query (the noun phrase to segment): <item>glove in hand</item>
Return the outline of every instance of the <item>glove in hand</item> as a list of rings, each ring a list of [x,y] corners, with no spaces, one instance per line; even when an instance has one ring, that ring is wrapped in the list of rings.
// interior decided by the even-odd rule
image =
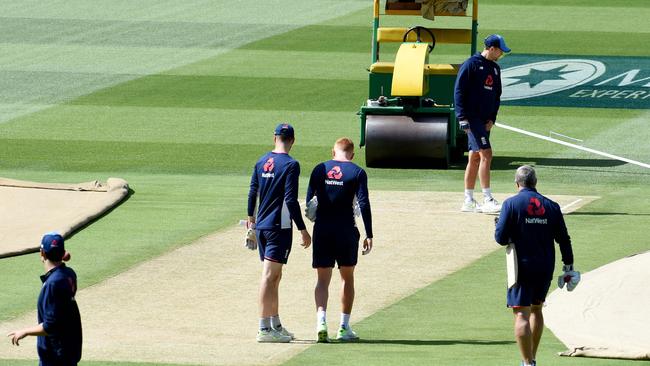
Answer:
[[[468,121],[466,120],[460,120],[459,123],[459,128],[462,130],[466,130],[470,129],[470,125]]]
[[[572,265],[563,265],[563,274],[558,277],[558,286],[561,290],[566,283],[567,291],[573,291],[576,287],[580,281],[581,277],[580,276],[580,272],[574,270]]]
[[[316,218],[316,213],[318,205],[318,201],[316,196],[313,196],[311,200],[307,203],[305,210],[305,217],[307,217],[311,222],[315,222]]]
[[[245,247],[250,250],[256,250],[257,248],[257,241],[256,234],[254,228],[249,228],[247,231],[245,238]]]
[[[359,203],[357,199],[356,194],[353,200],[353,213],[355,217],[359,217],[361,215],[361,211]]]

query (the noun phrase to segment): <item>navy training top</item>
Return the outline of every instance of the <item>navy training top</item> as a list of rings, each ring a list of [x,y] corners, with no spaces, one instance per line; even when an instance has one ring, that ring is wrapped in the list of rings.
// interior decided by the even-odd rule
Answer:
[[[37,350],[43,365],[76,365],[81,358],[82,346],[82,328],[79,310],[75,298],[77,287],[77,278],[75,272],[64,264],[61,264],[40,277],[43,283],[37,306],[38,319],[48,336],[37,336]]]
[[[486,59],[479,52],[465,61],[461,66],[457,75],[454,90],[454,94],[455,112],[458,120],[480,121],[484,123],[489,120],[496,121],[502,90],[500,66],[496,62]]]
[[[300,168],[299,163],[286,153],[269,152],[262,156],[255,165],[252,175],[248,199],[248,216],[254,216],[258,193],[260,201],[256,219],[256,229],[268,230],[291,229],[291,219],[296,223],[297,229],[302,230],[306,228],[301,214],[298,198]]]
[[[353,206],[353,201],[356,195],[360,209],[366,232],[366,237],[373,238],[371,214],[366,172],[359,166],[351,162],[346,162],[330,160],[319,164],[312,171],[307,192],[307,203],[315,195],[318,201],[316,216],[319,222],[347,224],[355,225]]]
[[[540,280],[548,280],[552,279],[555,262],[555,254],[554,241],[559,244],[563,263],[567,265],[573,264],[573,255],[571,241],[559,205],[555,202],[540,194],[535,189],[523,188],[514,196],[507,199],[503,202],[501,211],[495,232],[495,240],[502,245],[506,245],[510,242],[514,243],[517,254],[518,266],[518,281],[522,282]]]

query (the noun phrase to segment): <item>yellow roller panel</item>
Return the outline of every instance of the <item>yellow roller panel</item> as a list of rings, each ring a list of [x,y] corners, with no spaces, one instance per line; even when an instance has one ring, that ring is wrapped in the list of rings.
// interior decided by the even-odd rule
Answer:
[[[471,44],[471,30],[467,29],[454,29],[430,28],[436,39],[436,43],[445,44]],[[382,28],[378,28],[378,36],[377,40],[381,43],[386,42],[403,42],[404,33],[409,29],[407,28],[380,27]],[[424,42],[430,42],[431,38],[427,32],[421,30],[421,40]],[[407,42],[415,42],[417,37],[415,31],[413,31],[408,35]]]
[[[424,75],[457,75],[458,70],[460,66],[459,64],[424,64]],[[372,73],[392,74],[394,71],[394,62],[377,62],[370,65],[369,71]]]
[[[424,77],[424,67],[428,53],[428,43],[403,43],[400,47],[397,53],[394,68],[392,84],[392,96],[423,96],[428,90],[428,86]]]

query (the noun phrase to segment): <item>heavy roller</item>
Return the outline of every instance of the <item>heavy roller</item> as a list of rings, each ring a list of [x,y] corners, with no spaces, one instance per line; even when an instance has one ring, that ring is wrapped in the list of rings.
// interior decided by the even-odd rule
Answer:
[[[369,69],[369,98],[360,110],[361,132],[360,145],[365,147],[366,166],[381,168],[425,168],[434,167],[447,168],[452,160],[461,156],[467,148],[466,136],[458,127],[454,110],[454,84],[460,64],[429,63],[430,55],[438,44],[467,44],[471,55],[476,52],[477,34],[478,0],[472,0],[471,28],[439,28],[420,26],[404,27],[380,27],[380,0],[374,0],[374,17],[372,37],[372,63]],[[435,6],[435,20],[452,16],[468,18],[467,11],[468,1],[428,0],[396,1],[386,0],[383,16],[412,16],[403,19],[429,21],[421,17],[416,19],[413,15],[425,14],[421,7],[428,7],[431,14]],[[380,44],[389,42],[401,43],[392,62],[380,61]],[[445,8],[450,2],[456,6],[451,13]]]

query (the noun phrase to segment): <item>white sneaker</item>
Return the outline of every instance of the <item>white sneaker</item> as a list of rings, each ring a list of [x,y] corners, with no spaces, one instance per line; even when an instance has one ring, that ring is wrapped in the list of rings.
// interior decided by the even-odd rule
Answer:
[[[495,199],[492,197],[484,200],[484,204],[482,206],[482,212],[485,213],[496,213],[500,212],[501,208],[501,204]]]
[[[482,212],[482,208],[478,203],[476,200],[472,199],[471,201],[464,201],[463,206],[462,204],[461,211],[464,212]]]
[[[328,331],[326,323],[319,323],[317,327],[317,342],[320,343],[329,343]]]
[[[289,343],[292,339],[289,335],[284,335],[278,331],[274,329],[268,330],[259,330],[256,338],[257,342],[262,343]]]
[[[295,338],[294,334],[286,329],[286,327],[282,327],[279,329],[276,330],[281,334],[285,336],[287,336],[291,337],[291,340],[294,340]]]
[[[359,339],[358,335],[349,327],[345,328],[341,327],[338,331],[337,338],[338,341],[349,342],[358,341]]]

